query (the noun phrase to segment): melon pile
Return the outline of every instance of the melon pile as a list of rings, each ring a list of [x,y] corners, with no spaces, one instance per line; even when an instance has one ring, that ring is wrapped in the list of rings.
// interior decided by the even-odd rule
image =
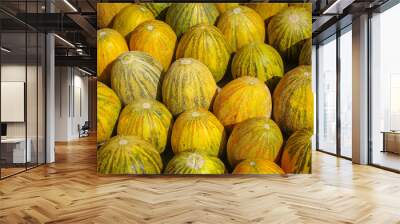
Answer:
[[[125,4],[98,3],[97,55],[98,93],[97,169],[100,174],[276,174],[311,172],[311,138],[313,131],[313,95],[311,85],[311,11],[308,5],[261,3],[240,4],[236,3],[185,3],[173,4],[165,3]]]

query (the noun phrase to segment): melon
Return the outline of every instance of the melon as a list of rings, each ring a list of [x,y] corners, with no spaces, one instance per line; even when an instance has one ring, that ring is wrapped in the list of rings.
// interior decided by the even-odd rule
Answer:
[[[129,51],[119,56],[114,63],[111,70],[111,86],[123,103],[125,105],[139,98],[145,98],[158,99],[161,93],[162,71],[163,69],[161,63],[150,55],[144,52],[136,51]]]
[[[126,42],[122,35],[120,35],[117,31],[108,28],[104,28],[97,31],[97,72],[98,80],[103,82],[109,85],[110,79],[110,69],[112,64],[117,57],[123,53],[129,50]]]
[[[236,124],[253,117],[265,117],[269,118],[271,115],[272,106],[271,95],[267,86],[263,82],[256,78],[248,76],[243,76],[232,81],[223,87],[219,94],[217,95],[213,105],[213,112],[225,127],[231,128]]]
[[[286,135],[287,137],[297,130],[306,129],[313,130],[313,121],[314,117],[313,113],[314,109],[313,102],[313,96],[311,78],[311,66],[299,66],[285,74],[275,89],[273,96],[273,117],[275,121]]]
[[[264,42],[265,38],[265,31],[264,22],[262,18],[255,11],[250,8],[243,6],[239,6],[237,7],[231,8],[222,14],[219,19],[217,26],[221,31],[234,52],[238,50],[242,47],[250,43],[255,42]]]
[[[274,48],[269,45],[262,43],[252,43],[245,46],[238,51],[235,55],[233,59],[231,68],[233,77],[236,78],[245,76],[249,76],[256,77],[262,81],[266,83],[270,90],[272,91],[284,73],[284,65],[282,59],[280,55]]]
[[[302,48],[300,52],[299,59],[299,65],[311,65],[312,61],[312,41],[311,39],[307,39],[304,43]]]
[[[121,10],[130,5],[132,4],[130,3],[97,3],[97,26],[100,28],[105,28],[111,26],[114,18]]]
[[[204,154],[196,152],[182,152],[172,158],[169,162],[164,172],[166,174],[225,174],[225,167],[223,162],[217,157],[211,156]]]
[[[121,109],[121,103],[118,97],[111,88],[100,82],[97,82],[97,143],[101,143],[107,140],[111,137]]]
[[[213,75],[216,82],[222,79],[227,69],[228,64],[230,59],[231,50],[223,35],[215,26],[204,24],[200,24],[190,28],[182,37],[179,42],[176,52],[176,58],[194,58],[200,61],[206,65],[209,69]]]
[[[131,32],[138,26],[142,23],[149,20],[153,20],[155,18],[154,17],[151,11],[146,8],[145,6],[134,4],[133,4],[121,10],[116,16],[115,16],[112,28],[116,30],[126,38],[126,40],[129,40]]]
[[[282,156],[281,161],[281,166],[283,170],[287,173],[303,174],[307,174],[311,173],[312,164],[311,155],[311,142],[312,132],[305,130],[299,130],[290,136],[286,143],[284,147]]]
[[[168,71],[162,84],[162,97],[164,103],[175,117],[184,111],[196,108],[202,108],[209,109],[217,89],[217,86],[212,74],[206,66],[198,60],[191,58],[182,58],[177,60],[173,63]]]
[[[174,153],[177,154],[186,151],[195,151],[214,156],[219,156],[223,152],[226,141],[226,135],[224,127],[212,113],[204,109],[199,108],[186,111],[180,114],[173,127],[171,139],[171,145]]]
[[[263,20],[267,20],[278,13],[284,9],[288,7],[288,3],[249,3],[244,5],[251,8],[255,10],[262,18]]]
[[[283,136],[277,124],[271,119],[264,117],[256,117],[244,121],[235,126],[229,138],[227,146],[227,155],[229,163],[234,167],[239,162],[246,159],[263,159],[273,161],[277,159],[280,150],[283,143]]]
[[[140,99],[134,101],[126,106],[121,113],[118,122],[117,135],[123,135],[136,136],[151,143],[159,153],[162,153],[165,149],[170,132],[172,128],[173,120],[171,113],[168,110],[162,103],[152,99]]]
[[[162,161],[159,153],[151,144],[135,136],[114,136],[101,147],[97,152],[97,171],[101,174],[160,174],[163,167]]]
[[[152,12],[155,18],[163,20],[166,14],[168,7],[172,4],[170,3],[141,3]]]
[[[300,7],[288,7],[273,17],[272,18],[269,23],[267,32],[268,34],[268,43],[274,47],[281,55],[287,63],[297,63],[301,48],[304,41],[305,40],[312,37],[312,14],[304,8]]]
[[[157,20],[152,20],[144,22],[140,25],[133,31],[131,35],[129,44],[130,50],[135,51],[141,51],[145,52],[149,54],[155,58],[162,64],[164,71],[167,71],[171,62],[174,53],[176,41],[177,38],[174,32],[169,25],[161,21]]]
[[[173,29],[178,37],[179,37],[184,33],[191,27],[195,25],[203,23],[213,25],[217,19],[219,15],[218,11],[214,4],[210,3],[173,3],[168,9],[166,16],[166,21]]]
[[[215,3],[216,6],[220,14],[224,13],[226,11],[231,8],[239,6],[239,3]]]
[[[275,163],[271,161],[263,159],[248,159],[244,160],[238,164],[236,166],[232,173],[233,174],[282,174],[280,175],[285,174],[283,170]]]
[[[301,7],[306,9],[309,10],[310,14],[312,10],[312,3],[289,3],[288,5],[291,7]]]

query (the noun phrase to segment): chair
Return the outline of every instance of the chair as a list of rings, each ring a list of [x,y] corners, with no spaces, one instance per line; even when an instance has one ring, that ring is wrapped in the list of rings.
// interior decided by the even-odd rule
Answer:
[[[83,137],[87,137],[89,135],[90,125],[89,121],[85,121],[85,122],[81,127],[79,123],[78,126],[79,138]]]

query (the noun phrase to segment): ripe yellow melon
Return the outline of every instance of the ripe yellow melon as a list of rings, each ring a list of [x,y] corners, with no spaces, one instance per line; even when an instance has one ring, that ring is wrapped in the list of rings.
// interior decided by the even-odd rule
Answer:
[[[234,125],[253,117],[265,117],[269,118],[271,115],[272,106],[271,95],[268,88],[265,83],[255,77],[243,76],[232,81],[222,88],[222,89],[215,99],[213,107],[213,112],[225,127],[232,128]]]
[[[130,3],[97,3],[97,25],[99,28],[103,28],[110,27],[115,16],[116,15],[123,9],[128,6],[132,4]]]
[[[142,23],[146,21],[154,19],[153,13],[148,9],[144,6],[140,5],[130,5],[122,10],[115,16],[112,28],[116,30],[123,35],[126,39],[127,40],[129,40],[131,32],[133,32],[135,28],[141,24]]]
[[[116,31],[108,28],[104,28],[97,31],[97,73],[98,79],[104,83],[109,84],[110,82],[110,72],[111,66],[115,59],[123,53],[129,50],[126,42],[122,35]]]

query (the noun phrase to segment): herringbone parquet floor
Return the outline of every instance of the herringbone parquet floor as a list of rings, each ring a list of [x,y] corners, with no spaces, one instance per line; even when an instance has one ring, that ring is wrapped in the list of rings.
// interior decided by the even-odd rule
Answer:
[[[313,174],[286,177],[274,176],[240,177],[131,177],[98,177],[95,171],[95,142],[93,137],[79,142],[57,146],[57,163],[43,166],[19,175],[0,181],[0,223],[152,223],[219,223],[366,223],[377,224],[400,223],[400,175],[367,166],[352,165],[351,162],[320,153],[313,153]]]

